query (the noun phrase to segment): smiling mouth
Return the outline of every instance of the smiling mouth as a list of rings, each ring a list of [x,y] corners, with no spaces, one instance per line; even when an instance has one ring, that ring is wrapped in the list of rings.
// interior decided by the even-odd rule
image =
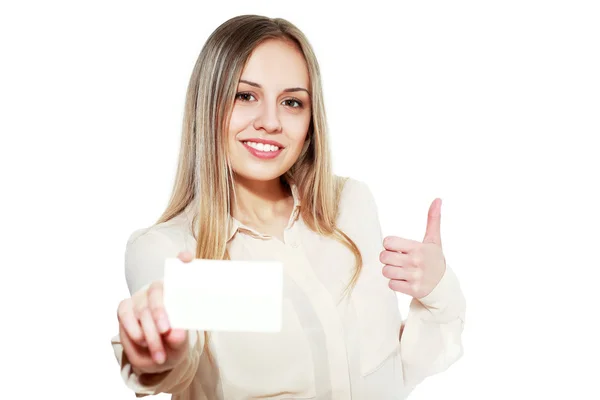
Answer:
[[[282,149],[283,149],[283,147],[271,144],[260,143],[256,142],[248,141],[242,141],[243,144],[259,151],[264,152],[276,152]]]

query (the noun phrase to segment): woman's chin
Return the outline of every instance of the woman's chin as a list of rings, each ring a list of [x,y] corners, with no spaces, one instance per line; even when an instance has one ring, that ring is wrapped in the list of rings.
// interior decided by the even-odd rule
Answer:
[[[239,170],[234,169],[234,171],[238,177],[244,180],[251,181],[257,181],[266,182],[274,180],[280,177],[285,174],[285,170],[276,169],[272,168],[257,168],[255,169],[244,169],[240,172]]]

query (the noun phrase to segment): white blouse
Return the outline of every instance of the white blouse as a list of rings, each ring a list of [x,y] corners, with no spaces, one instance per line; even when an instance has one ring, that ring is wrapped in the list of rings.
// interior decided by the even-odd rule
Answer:
[[[420,300],[412,299],[406,320],[401,319],[396,293],[388,287],[389,280],[383,276],[379,255],[383,249],[381,229],[376,204],[369,188],[360,181],[348,179],[342,192],[338,227],[354,240],[363,255],[363,270],[350,298],[341,299],[341,294],[354,271],[354,255],[336,240],[323,237],[308,229],[299,216],[300,205],[296,187],[291,185],[296,205],[284,233],[284,241],[259,233],[235,220],[228,247],[231,260],[277,260],[284,263],[283,327],[280,333],[212,332],[209,345],[213,363],[209,362],[203,351],[204,332],[190,332],[189,355],[169,373],[156,376],[154,380],[141,379],[132,370],[117,335],[111,342],[125,383],[138,397],[160,393],[171,393],[174,400],[301,399],[361,399],[378,400],[405,399],[413,388],[426,377],[444,370],[463,355],[461,338],[465,317],[465,300],[456,276],[449,266],[440,282],[429,295]],[[131,294],[163,277],[164,260],[186,250],[195,254],[196,243],[191,228],[192,210],[189,206],[184,212],[167,222],[133,232],[127,244],[125,255],[126,280]]]

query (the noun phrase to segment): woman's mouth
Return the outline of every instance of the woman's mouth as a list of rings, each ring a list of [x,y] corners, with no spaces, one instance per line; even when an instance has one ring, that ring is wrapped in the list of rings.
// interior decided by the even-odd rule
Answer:
[[[242,141],[242,143],[247,150],[253,155],[258,158],[263,159],[271,159],[276,157],[280,154],[284,147],[273,144],[257,142],[250,140],[248,141]]]

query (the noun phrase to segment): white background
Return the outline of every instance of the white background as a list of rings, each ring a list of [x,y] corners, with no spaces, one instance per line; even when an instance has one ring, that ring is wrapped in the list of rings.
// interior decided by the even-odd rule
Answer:
[[[428,206],[435,197],[442,197],[442,236],[446,257],[461,279],[468,302],[464,357],[443,374],[431,377],[415,390],[410,399],[599,398],[598,291],[599,204],[600,62],[600,15],[596,1],[421,1],[391,5],[380,0],[354,6],[327,2],[71,1],[3,2],[0,8],[0,148],[2,220],[1,339],[1,399],[134,399],[122,383],[109,340],[117,332],[116,307],[128,293],[123,272],[124,245],[132,230],[151,225],[166,206],[176,166],[186,86],[195,61],[206,38],[220,23],[237,14],[254,13],[287,18],[303,30],[314,46],[321,64],[336,172],[368,182],[378,203],[384,233],[423,240]],[[404,311],[408,302],[399,298]]]

